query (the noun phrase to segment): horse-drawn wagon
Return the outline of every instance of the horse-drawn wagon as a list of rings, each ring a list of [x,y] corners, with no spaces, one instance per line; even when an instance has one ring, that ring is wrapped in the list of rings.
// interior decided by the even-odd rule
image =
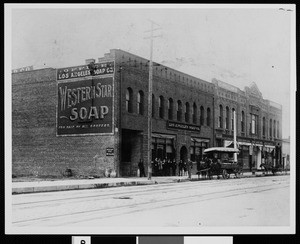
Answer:
[[[230,178],[230,174],[235,174],[236,177],[239,177],[243,170],[242,164],[238,163],[239,162],[234,162],[233,158],[233,154],[235,153],[239,153],[239,150],[234,148],[218,147],[212,147],[214,148],[209,148],[204,150],[205,159],[200,165],[198,171],[198,175],[206,175],[211,179],[215,174],[219,178],[221,174],[223,178],[226,179]]]

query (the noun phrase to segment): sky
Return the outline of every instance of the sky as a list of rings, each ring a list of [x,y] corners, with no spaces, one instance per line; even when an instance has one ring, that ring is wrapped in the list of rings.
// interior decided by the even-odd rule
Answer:
[[[151,21],[155,21],[155,34],[161,36],[154,39],[153,61],[157,62],[204,80],[211,82],[213,77],[233,85],[243,90],[253,82],[256,83],[264,98],[283,105],[283,138],[290,136],[291,88],[295,82],[291,70],[291,60],[293,51],[291,43],[295,31],[291,24],[295,13],[294,5],[204,5],[200,4],[194,5],[90,5],[42,5],[20,5],[11,9],[9,21],[5,23],[10,30],[11,64],[12,69],[33,65],[35,69],[47,67],[59,68],[84,64],[86,59],[103,57],[111,49],[121,49],[145,58],[150,58],[150,42],[147,38],[151,25]]]

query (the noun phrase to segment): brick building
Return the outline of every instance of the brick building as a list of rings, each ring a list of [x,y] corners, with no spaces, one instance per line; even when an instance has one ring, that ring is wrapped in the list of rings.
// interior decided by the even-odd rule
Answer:
[[[221,146],[231,146],[233,141],[233,111],[236,111],[237,129],[237,140],[240,151],[238,157],[238,161],[242,162],[244,170],[259,170],[261,163],[266,162],[274,164],[281,163],[281,153],[282,109],[281,105],[268,100],[263,99],[262,95],[254,81],[249,87],[245,87],[244,92],[238,88],[213,78],[212,82],[215,86],[215,102],[214,104],[216,113],[215,116],[215,129],[216,145]]]
[[[138,163],[141,158],[147,166],[147,128],[149,61],[145,59],[121,50],[114,49],[96,61],[95,74],[91,75],[88,65],[94,60],[86,60],[86,65],[57,69],[52,68],[12,73],[12,171],[14,176],[52,176],[61,177],[71,170],[77,176],[102,176],[109,172],[116,171],[117,176],[136,176]],[[154,62],[153,74],[152,119],[152,159],[188,160],[199,161],[205,148],[215,146],[232,146],[232,114],[233,108],[237,113],[238,144],[241,151],[237,160],[242,160],[245,169],[258,168],[263,157],[273,159],[280,154],[276,151],[281,138],[281,106],[264,99],[254,83],[243,91],[222,81],[215,80],[208,82]],[[197,167],[193,167],[194,173]]]

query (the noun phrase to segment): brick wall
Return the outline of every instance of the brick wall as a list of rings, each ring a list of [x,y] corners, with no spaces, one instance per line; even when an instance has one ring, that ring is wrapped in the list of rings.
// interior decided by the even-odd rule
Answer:
[[[77,177],[81,175],[85,176],[92,175],[103,176],[106,168],[114,168],[114,157],[106,157],[106,147],[114,147],[114,136],[56,136],[56,110],[57,100],[56,73],[54,69],[43,69],[41,70],[20,73],[12,75],[12,172],[14,176],[36,176],[41,177],[45,176],[62,177],[66,168],[71,169]]]

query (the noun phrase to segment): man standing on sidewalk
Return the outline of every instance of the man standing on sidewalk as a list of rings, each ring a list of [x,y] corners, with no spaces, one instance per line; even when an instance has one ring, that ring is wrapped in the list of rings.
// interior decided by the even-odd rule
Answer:
[[[192,161],[188,159],[187,165],[188,177],[190,180],[191,178],[191,173],[192,165]]]
[[[141,158],[138,164],[138,165],[140,172],[140,177],[145,177],[146,176],[145,173],[144,165],[142,160]]]

